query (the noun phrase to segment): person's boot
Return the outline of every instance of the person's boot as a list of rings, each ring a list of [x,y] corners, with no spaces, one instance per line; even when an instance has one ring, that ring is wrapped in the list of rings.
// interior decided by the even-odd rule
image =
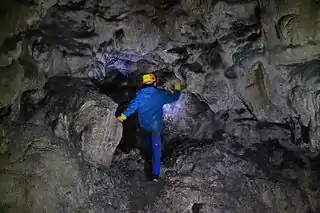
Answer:
[[[159,182],[159,175],[152,175],[152,181],[155,182]]]

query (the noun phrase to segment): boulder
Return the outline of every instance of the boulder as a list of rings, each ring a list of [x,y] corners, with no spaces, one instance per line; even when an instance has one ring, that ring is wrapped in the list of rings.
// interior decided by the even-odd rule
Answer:
[[[0,202],[1,210],[5,212],[70,212],[80,204],[88,193],[88,189],[85,178],[88,170],[80,165],[78,159],[73,156],[77,156],[77,150],[69,151],[67,142],[55,137],[50,129],[44,126],[29,124],[28,125],[16,123],[1,123],[2,134],[1,139],[1,169],[0,176],[1,200]]]
[[[100,165],[107,166],[111,164],[113,154],[122,136],[122,130],[121,123],[116,120],[115,113],[117,109],[117,104],[107,96],[99,92],[95,86],[85,79],[81,79],[65,77],[54,77],[48,81],[45,87],[46,98],[41,102],[41,106],[37,107],[37,110],[33,111],[34,115],[25,116],[29,122],[49,125],[57,137],[67,140],[76,147],[80,147],[82,151],[81,153],[87,161],[95,165]]]

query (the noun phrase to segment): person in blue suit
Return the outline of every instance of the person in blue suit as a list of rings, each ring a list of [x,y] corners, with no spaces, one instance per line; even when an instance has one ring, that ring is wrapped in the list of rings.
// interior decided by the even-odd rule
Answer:
[[[161,134],[163,130],[163,105],[173,102],[178,100],[181,94],[181,85],[178,81],[175,85],[175,93],[168,93],[156,88],[156,79],[155,75],[151,74],[144,74],[143,77],[143,85],[142,89],[137,92],[135,97],[129,104],[125,111],[119,116],[117,118],[120,122],[124,121],[136,111],[138,112],[138,116],[139,122],[141,126],[146,132],[151,133],[151,145],[152,167],[152,179],[157,182],[160,174],[161,144]]]

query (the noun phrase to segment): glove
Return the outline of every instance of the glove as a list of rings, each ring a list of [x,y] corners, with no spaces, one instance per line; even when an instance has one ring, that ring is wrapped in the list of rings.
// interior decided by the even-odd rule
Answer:
[[[121,115],[116,118],[121,122],[122,122],[127,119],[126,115],[122,113]]]
[[[175,87],[174,87],[176,91],[181,91],[181,83],[180,82],[176,82],[175,85]]]

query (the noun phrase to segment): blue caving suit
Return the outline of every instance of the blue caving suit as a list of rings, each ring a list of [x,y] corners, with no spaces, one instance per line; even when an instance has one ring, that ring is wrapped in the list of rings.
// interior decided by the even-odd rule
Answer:
[[[143,129],[152,134],[152,171],[152,175],[160,175],[161,144],[161,138],[160,134],[163,130],[163,105],[173,102],[178,100],[181,94],[180,90],[173,93],[167,93],[152,86],[148,85],[136,93],[136,97],[130,102],[128,107],[123,113],[128,117],[134,113],[137,109],[138,113],[139,123]]]

